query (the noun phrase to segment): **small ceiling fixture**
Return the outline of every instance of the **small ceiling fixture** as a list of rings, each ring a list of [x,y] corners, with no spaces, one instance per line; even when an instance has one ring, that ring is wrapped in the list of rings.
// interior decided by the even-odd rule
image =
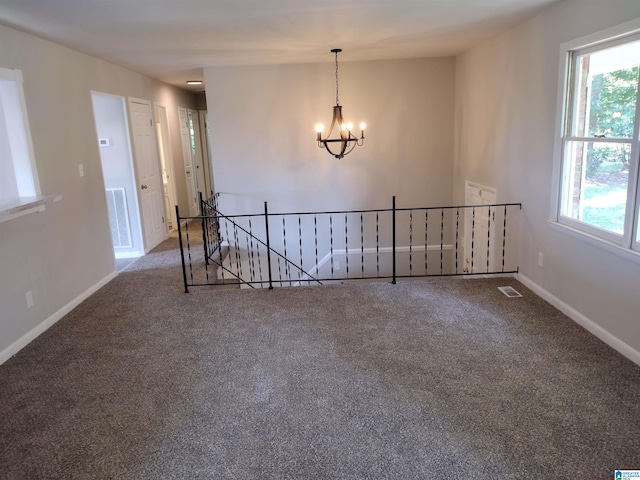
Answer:
[[[203,85],[203,81],[199,80],[190,80],[185,82],[187,83],[185,84],[190,85]]]
[[[338,53],[342,52],[342,49],[332,49],[331,52],[335,54],[336,97],[336,104],[333,108],[333,115],[332,122],[327,135],[323,140],[322,135],[325,126],[321,124],[316,125],[317,141],[320,148],[325,148],[332,155],[339,159],[351,152],[357,145],[361,146],[364,142],[364,133],[366,126],[364,122],[360,123],[361,136],[358,138],[352,134],[353,124],[349,122],[345,124],[342,114],[342,107],[339,102],[338,61]],[[339,134],[339,138],[331,138],[333,131],[337,125]],[[337,148],[334,152],[329,146],[334,143],[338,143]]]

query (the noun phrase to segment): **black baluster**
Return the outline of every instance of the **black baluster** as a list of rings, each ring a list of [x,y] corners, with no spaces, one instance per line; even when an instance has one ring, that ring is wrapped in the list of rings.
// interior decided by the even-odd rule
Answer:
[[[189,267],[191,283],[192,285],[195,283],[194,280],[193,270],[192,259],[190,249],[189,228],[189,222],[185,222],[185,229],[187,246],[187,250],[189,263]]]
[[[181,227],[180,223],[181,219],[180,220],[179,208],[177,204],[175,207],[176,215],[176,219],[178,231],[179,244],[180,248],[182,267],[183,278],[185,293],[189,293],[188,286],[185,261],[183,244],[182,237]]]
[[[491,208],[489,205],[488,210],[488,221],[487,225],[488,229],[487,236],[487,262],[486,260],[487,273],[489,273],[490,269],[490,244],[491,222]]]
[[[361,212],[360,216],[361,236],[361,272],[363,279],[364,277],[364,238],[363,217],[363,213]]]
[[[280,282],[279,283],[281,287],[282,285],[282,274],[281,265],[280,256],[277,257],[278,269],[278,273]]]
[[[243,278],[241,262],[240,255],[240,250],[238,232],[237,226],[234,221],[233,225],[234,231],[235,250],[236,264],[237,271],[240,278]]]
[[[345,215],[345,256],[346,274],[346,278],[349,278],[349,271],[348,250],[348,220],[346,212]]]
[[[254,237],[252,233],[252,225],[251,218],[250,216],[248,220],[249,230],[249,235],[251,242],[250,259],[250,263],[252,271],[252,280],[255,280],[256,269],[255,266],[254,244],[253,239]]]
[[[455,249],[455,274],[458,274],[458,255],[459,233],[459,208],[456,208],[456,228]]]
[[[507,207],[505,204],[504,209],[503,231],[503,238],[502,259],[502,272],[506,271],[505,270],[505,262],[506,240],[506,236],[507,214]]]
[[[269,227],[268,218],[269,220],[268,207],[266,200],[264,203],[265,228],[266,238],[267,260],[268,275],[269,283],[269,289],[272,290],[273,288],[272,276],[271,261],[270,235],[269,231]]]
[[[396,198],[394,195],[392,198],[392,284],[396,284]]]
[[[249,247],[249,237],[247,233],[245,233],[246,242],[247,250],[247,256],[249,272],[249,278],[252,283],[254,280],[254,272],[252,262],[252,256],[253,252],[252,251]]]
[[[292,286],[290,270],[288,254],[287,253],[286,230],[286,224],[285,217],[283,214],[282,218],[283,228],[283,234],[284,256],[284,269],[286,278],[289,282],[289,285]]]
[[[428,210],[425,210],[425,251],[424,255],[425,271],[425,276],[428,275]]]
[[[413,210],[410,210],[409,217],[410,223],[409,234],[409,275],[411,278],[412,274],[412,251],[413,229]]]
[[[475,231],[475,207],[473,207],[472,210],[472,222],[471,243],[471,268],[469,273],[473,274],[474,264],[474,253]]]
[[[443,272],[443,249],[444,227],[444,209],[441,209],[441,222],[440,243],[440,273],[442,276]]]
[[[205,263],[205,272],[207,266],[209,262],[207,247],[207,237],[206,232],[207,230],[205,218],[205,208],[203,199],[202,192],[198,192],[199,200],[200,211],[202,231],[203,244]]]
[[[376,211],[376,261],[377,277],[380,277],[380,271],[379,252],[379,213],[380,212]]]
[[[299,237],[300,259],[300,270],[298,274],[299,280],[299,284],[301,283],[300,280],[301,280],[303,275],[302,272],[304,271],[303,264],[303,253],[302,238],[301,221],[301,217],[302,216],[298,215]]]
[[[316,268],[315,273],[317,278],[320,278],[319,270],[318,255],[318,243],[317,222],[317,215],[314,214],[314,231],[315,253],[315,266]]]
[[[228,219],[224,218],[225,233],[226,235],[228,246],[227,257],[229,265],[229,271],[232,271],[231,250],[231,244],[229,232],[229,223]],[[224,266],[224,262],[222,258],[222,251],[220,246],[221,264]],[[224,277],[224,268],[222,270],[221,268],[223,283],[225,282]]]
[[[331,274],[331,278],[334,278],[334,268],[333,247],[333,231],[332,220],[332,216],[330,213],[329,217],[330,229],[330,252]]]

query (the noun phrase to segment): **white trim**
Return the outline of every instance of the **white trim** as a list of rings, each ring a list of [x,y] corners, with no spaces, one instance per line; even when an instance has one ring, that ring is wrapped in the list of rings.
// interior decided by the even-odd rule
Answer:
[[[636,364],[640,366],[640,351],[638,351],[618,338],[590,319],[547,291],[527,277],[520,273],[514,277],[528,288],[566,315],[589,332]]]
[[[604,29],[566,42],[560,45],[561,50],[566,52],[570,50],[575,50],[584,49],[597,44],[607,41],[612,41],[624,37],[630,36],[640,31],[640,18],[632,20],[606,29]]]
[[[21,70],[0,67],[0,80],[18,82],[23,84],[23,76]]]
[[[161,124],[161,128],[163,132],[162,138],[166,146],[166,151],[160,144],[158,136],[156,135],[160,156],[160,148],[165,156],[164,161],[167,172],[170,177],[168,183],[169,195],[170,203],[172,200],[173,206],[169,205],[169,210],[166,215],[171,222],[173,230],[177,229],[176,223],[177,223],[175,207],[178,203],[177,188],[174,169],[173,149],[169,121],[169,110],[167,106],[161,103],[153,102],[153,107],[154,121]],[[160,123],[156,117],[156,109],[164,110],[160,116],[162,120]],[[167,221],[167,231],[169,230]],[[166,132],[163,131],[166,128]]]
[[[39,324],[1,352],[0,353],[0,365],[1,365],[49,328],[56,323],[94,293],[116,277],[118,272],[114,271],[71,301],[66,305]]]
[[[566,224],[553,221],[549,221],[548,223],[551,229],[563,234],[570,236],[575,239],[583,241],[593,246],[630,261],[640,264],[640,251],[632,250],[620,245],[621,244],[611,242],[599,236],[591,235],[583,230],[578,230]]]
[[[9,141],[14,172],[15,183],[20,197],[41,196],[41,191],[35,158],[29,120],[23,86],[23,76],[20,70],[12,70],[0,67],[0,98],[4,89],[6,95],[0,105],[1,114],[7,116],[7,133],[9,137]],[[10,117],[13,121],[9,122]]]
[[[137,251],[121,252],[114,252],[114,255],[115,259],[119,259],[138,258],[144,256],[144,252],[136,250]]]
[[[576,55],[585,55],[605,47],[618,45],[631,41],[637,41],[640,35],[640,17],[633,20],[565,42],[560,45],[556,108],[556,130],[554,142],[549,220],[552,225],[568,222],[570,230],[583,232],[585,239],[594,235],[601,235],[605,242],[616,242],[615,234],[609,235],[581,223],[572,224],[570,217],[564,216],[561,211],[562,207],[566,203],[564,181],[567,174],[564,160],[566,143],[573,141],[589,141],[609,143],[627,143],[632,145],[631,157],[636,159],[632,164],[629,174],[629,188],[636,195],[627,194],[627,213],[635,206],[634,218],[628,215],[625,221],[625,233],[622,237],[623,248],[630,252],[636,245],[635,239],[636,235],[635,228],[640,206],[638,179],[638,143],[636,138],[623,139],[580,137],[573,136],[573,126],[567,126],[567,120],[574,117],[574,113],[567,110],[571,101],[570,83],[575,81],[573,69],[572,53]],[[637,127],[640,116],[640,96],[637,99],[635,124]]]
[[[9,220],[23,216],[32,213],[42,212],[46,210],[46,204],[58,202],[63,199],[61,195],[50,195],[48,196],[22,197],[12,199],[0,200],[0,223]]]
[[[310,279],[310,276],[314,276],[323,266],[329,262],[332,256],[342,255],[346,257],[347,249],[334,249],[333,253],[329,252],[314,266],[308,271],[308,275],[304,275],[300,281],[306,281]],[[349,255],[360,255],[364,254],[369,255],[378,253],[383,254],[388,254],[393,252],[393,247],[381,247],[378,249],[370,247],[363,250],[358,248],[349,249],[348,251]],[[410,247],[407,246],[396,247],[396,253],[409,253]],[[411,248],[411,252],[424,252],[425,248],[424,245],[418,245]],[[427,245],[427,251],[441,250],[440,244]],[[443,251],[453,250],[453,245],[445,244],[441,247]]]

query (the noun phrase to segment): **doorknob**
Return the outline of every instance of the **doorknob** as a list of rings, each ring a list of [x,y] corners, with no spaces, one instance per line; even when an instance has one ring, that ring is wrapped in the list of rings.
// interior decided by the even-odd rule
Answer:
[[[147,189],[148,188],[147,185],[141,185],[141,189]]]

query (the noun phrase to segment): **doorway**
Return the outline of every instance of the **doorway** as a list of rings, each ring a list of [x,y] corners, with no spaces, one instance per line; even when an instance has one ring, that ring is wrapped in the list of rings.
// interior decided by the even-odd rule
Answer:
[[[195,146],[192,142],[192,137],[190,131],[190,125],[188,112],[187,108],[179,107],[179,113],[181,137],[183,157],[183,161],[187,186],[188,205],[190,217],[199,215],[198,195],[195,159],[194,156]]]
[[[144,250],[135,177],[131,149],[125,101],[123,97],[92,91],[91,95],[104,182],[104,186],[115,259],[137,258],[144,255]]]
[[[169,132],[167,108],[162,105],[154,104],[154,110],[156,126],[156,134],[158,142],[164,198],[165,211],[169,230],[177,228],[175,208],[177,204],[177,199],[171,147],[171,141]]]
[[[200,132],[204,170],[206,194],[205,197],[211,197],[215,192],[213,175],[210,137],[210,127],[207,110],[200,110],[199,114]]]

